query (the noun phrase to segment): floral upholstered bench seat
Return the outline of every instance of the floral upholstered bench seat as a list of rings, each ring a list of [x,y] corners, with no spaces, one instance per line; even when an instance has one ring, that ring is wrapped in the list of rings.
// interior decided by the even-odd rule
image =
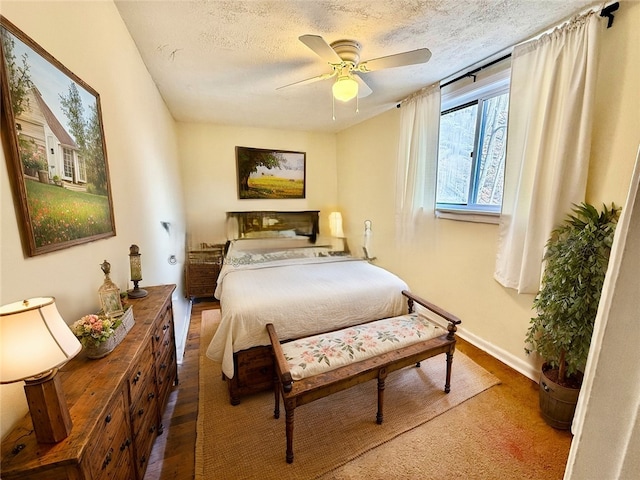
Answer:
[[[279,419],[281,394],[283,398],[286,414],[286,436],[287,440],[286,461],[290,464],[293,460],[293,436],[294,412],[296,407],[370,380],[378,379],[378,410],[376,416],[377,423],[382,425],[385,382],[388,373],[412,365],[441,353],[446,353],[445,393],[450,392],[451,368],[456,341],[455,334],[460,320],[448,312],[407,291],[402,291],[403,295],[408,298],[409,314],[375,321],[339,330],[281,343],[272,324],[266,326],[272,345],[276,375],[274,382],[275,407],[274,416]],[[449,322],[446,330],[413,311],[414,301]]]
[[[410,313],[405,315],[379,320],[346,328],[342,330],[312,336],[282,344],[282,350],[293,380],[298,380],[332,370],[348,364],[365,360],[378,355],[439,336],[448,334],[444,328],[415,313]]]

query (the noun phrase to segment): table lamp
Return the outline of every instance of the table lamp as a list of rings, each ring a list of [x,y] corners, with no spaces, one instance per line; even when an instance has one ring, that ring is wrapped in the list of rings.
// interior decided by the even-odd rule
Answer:
[[[340,212],[331,212],[329,216],[329,223],[331,234],[331,236],[340,238],[344,238],[344,234],[342,224],[342,216]]]
[[[38,297],[6,305],[0,307],[0,383],[5,384],[24,380],[26,397],[37,441],[43,443],[57,443],[69,435],[72,425],[69,411],[57,372],[60,367],[80,352],[82,346],[69,327],[59,314],[53,297]]]

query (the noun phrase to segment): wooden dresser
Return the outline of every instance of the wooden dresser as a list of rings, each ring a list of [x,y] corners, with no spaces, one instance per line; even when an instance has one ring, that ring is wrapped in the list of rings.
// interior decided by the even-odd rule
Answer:
[[[87,359],[83,351],[58,372],[70,411],[73,427],[69,436],[57,444],[40,444],[36,442],[29,413],[2,441],[1,475],[3,480],[19,479],[74,480],[143,480],[154,439],[163,432],[161,418],[171,387],[177,383],[177,368],[174,324],[171,297],[176,285],[145,287],[148,292],[146,297],[127,301],[133,306],[135,324],[120,345],[106,357],[96,360]]]
[[[221,267],[223,262],[224,246],[215,244],[204,250],[192,250],[188,252],[186,264],[186,297],[213,297]]]

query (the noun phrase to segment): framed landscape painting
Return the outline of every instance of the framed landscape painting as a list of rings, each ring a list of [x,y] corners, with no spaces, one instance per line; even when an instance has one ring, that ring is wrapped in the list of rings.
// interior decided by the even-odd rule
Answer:
[[[116,235],[99,95],[89,86],[5,18],[0,15],[0,33],[2,90],[1,115],[8,166],[25,253],[32,256]]]
[[[273,150],[236,146],[236,152],[238,195],[240,199],[280,199],[305,198],[305,179],[306,153],[281,150]]]

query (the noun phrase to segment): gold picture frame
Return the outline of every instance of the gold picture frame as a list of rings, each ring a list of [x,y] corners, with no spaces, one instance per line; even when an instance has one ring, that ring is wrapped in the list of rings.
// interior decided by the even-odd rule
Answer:
[[[108,317],[118,317],[124,313],[124,309],[122,305],[119,289],[116,287],[115,289],[105,290],[99,292],[100,302],[101,307],[104,314]]]
[[[236,146],[236,155],[238,199],[284,199],[305,198],[306,182],[306,153],[286,150],[252,148],[248,147]]]

